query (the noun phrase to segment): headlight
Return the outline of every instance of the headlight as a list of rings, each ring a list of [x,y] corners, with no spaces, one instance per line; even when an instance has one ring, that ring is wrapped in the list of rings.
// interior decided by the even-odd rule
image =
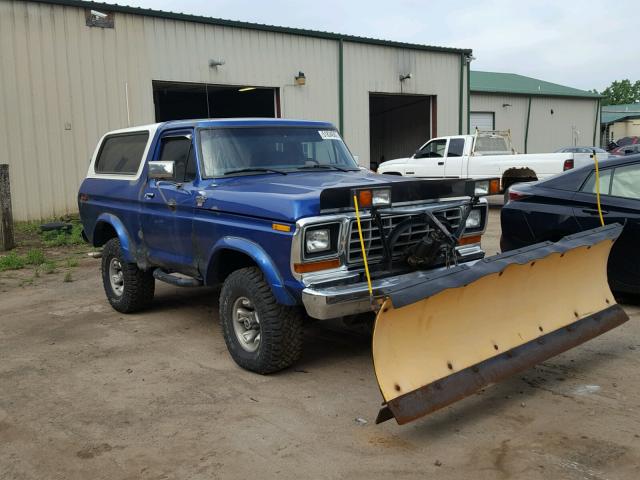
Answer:
[[[474,229],[478,228],[482,226],[482,213],[480,209],[472,209],[467,217],[465,225],[465,229]]]
[[[500,192],[500,178],[492,178],[494,179],[477,180],[475,181],[474,192],[474,196],[484,196],[496,194]]]
[[[484,196],[489,194],[489,186],[490,188],[489,180],[483,180],[479,181],[475,181],[475,195],[478,196]]]
[[[321,229],[307,230],[305,238],[305,246],[306,252],[311,254],[321,252],[328,251],[331,247],[331,237],[329,228],[323,228]]]
[[[391,189],[377,189],[373,191],[373,195],[372,202],[373,206],[391,205]]]

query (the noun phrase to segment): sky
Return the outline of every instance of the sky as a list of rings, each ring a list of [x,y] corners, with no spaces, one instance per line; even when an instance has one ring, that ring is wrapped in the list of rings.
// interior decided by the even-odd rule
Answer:
[[[309,1],[277,0],[269,1],[245,0],[120,0],[118,3],[155,9],[282,26],[295,27],[422,44],[473,49],[475,59],[471,65],[474,70],[516,73],[585,90],[596,88],[600,92],[613,81],[628,78],[633,81],[640,79],[640,63],[637,59],[637,39],[631,18],[625,17],[625,12],[637,11],[637,1],[619,0],[614,2],[559,0],[520,0],[450,1],[388,0]]]

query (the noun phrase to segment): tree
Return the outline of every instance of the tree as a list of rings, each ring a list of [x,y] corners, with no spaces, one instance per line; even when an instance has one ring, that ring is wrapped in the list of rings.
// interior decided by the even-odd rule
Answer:
[[[602,105],[609,105],[628,104],[640,102],[640,80],[636,81],[633,83],[628,79],[618,81],[614,81],[607,88],[600,92],[604,97],[602,101]],[[593,93],[599,93],[594,88]]]

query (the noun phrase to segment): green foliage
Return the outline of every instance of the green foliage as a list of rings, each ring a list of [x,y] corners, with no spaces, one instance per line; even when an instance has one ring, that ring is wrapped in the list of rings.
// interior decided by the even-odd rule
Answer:
[[[84,244],[84,241],[81,236],[82,226],[78,223],[74,223],[71,232],[61,231],[52,231],[42,232],[42,238],[43,242],[46,246],[53,247]]]
[[[67,271],[64,277],[63,281],[67,283],[72,282],[73,280],[72,275],[70,271]]]
[[[74,258],[68,258],[66,262],[66,266],[70,268],[77,267],[79,264],[78,260]]]
[[[601,104],[605,105],[631,104],[633,103],[640,102],[640,80],[636,81],[632,83],[629,79],[624,79],[619,81],[613,81],[609,87],[600,92],[604,97]],[[595,89],[594,93],[598,93]]]
[[[19,255],[14,251],[7,254],[0,257],[0,271],[13,270],[22,269],[26,265],[25,258]]]
[[[44,252],[40,249],[30,249],[25,256],[25,263],[29,265],[33,265],[37,266],[45,263],[46,259]]]
[[[47,274],[51,274],[55,273],[56,269],[56,264],[54,261],[48,260],[46,262],[42,264],[42,269],[43,273]]]

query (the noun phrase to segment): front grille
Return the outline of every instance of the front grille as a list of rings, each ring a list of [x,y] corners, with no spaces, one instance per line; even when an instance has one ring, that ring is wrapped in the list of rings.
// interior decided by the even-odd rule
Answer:
[[[376,222],[371,219],[361,219],[361,225],[367,259],[370,264],[382,259],[384,251],[379,229]],[[424,237],[432,227],[423,223],[414,224],[399,237],[392,250],[392,258],[400,258],[407,247],[415,244]],[[347,250],[347,263],[352,264],[363,263],[362,254],[356,219],[350,222]],[[454,232],[460,223],[461,211],[459,207],[434,211],[435,216]],[[392,230],[401,222],[413,215],[405,214],[397,215],[382,216],[381,220],[386,238],[388,238]]]

